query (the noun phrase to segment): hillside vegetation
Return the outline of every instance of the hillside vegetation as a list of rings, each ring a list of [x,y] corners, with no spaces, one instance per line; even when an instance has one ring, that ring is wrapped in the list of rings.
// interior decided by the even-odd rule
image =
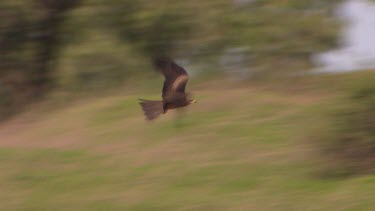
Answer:
[[[144,97],[159,99],[159,84],[152,85],[144,91],[127,91],[100,98],[83,99],[58,108],[43,104],[1,125],[0,130],[0,206],[2,210],[177,210],[371,210],[374,206],[375,177],[371,175],[361,175],[344,177],[333,173],[338,170],[336,162],[327,165],[327,154],[323,154],[317,144],[328,136],[334,129],[331,119],[332,111],[339,107],[349,93],[366,83],[365,78],[370,82],[375,79],[374,71],[336,76],[316,76],[292,79],[287,83],[273,83],[273,85],[238,83],[223,81],[215,81],[204,83],[191,83],[189,87],[199,102],[184,111],[169,113],[153,123],[146,122],[137,103],[137,98]]]

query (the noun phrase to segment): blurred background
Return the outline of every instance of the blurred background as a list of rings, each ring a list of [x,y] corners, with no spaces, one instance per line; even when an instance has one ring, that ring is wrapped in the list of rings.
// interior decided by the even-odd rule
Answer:
[[[135,0],[1,0],[0,8],[0,210],[268,210],[373,210],[375,206],[375,68],[375,2],[370,0],[213,0],[207,1]],[[151,123],[146,121],[138,104],[138,98],[159,100],[164,78],[152,68],[152,57],[169,56],[188,71],[190,78],[187,89],[199,101],[180,112],[172,111]]]

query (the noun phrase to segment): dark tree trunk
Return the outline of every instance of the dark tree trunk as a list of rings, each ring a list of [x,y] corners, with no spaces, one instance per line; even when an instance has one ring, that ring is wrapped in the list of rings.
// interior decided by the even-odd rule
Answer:
[[[42,18],[37,26],[37,38],[37,51],[35,61],[35,65],[31,73],[30,79],[31,85],[33,88],[36,96],[43,95],[44,93],[52,88],[53,80],[53,72],[57,58],[57,56],[61,46],[60,44],[61,40],[59,36],[61,27],[65,19],[65,14],[70,10],[74,8],[78,4],[79,0],[38,0],[40,4],[45,11],[46,15]]]
[[[31,79],[32,86],[37,92],[41,91],[44,92],[48,88],[52,81],[52,74],[53,66],[59,46],[59,30],[62,20],[62,15],[51,12],[42,20],[41,20],[39,28],[38,45],[34,70],[32,70]]]

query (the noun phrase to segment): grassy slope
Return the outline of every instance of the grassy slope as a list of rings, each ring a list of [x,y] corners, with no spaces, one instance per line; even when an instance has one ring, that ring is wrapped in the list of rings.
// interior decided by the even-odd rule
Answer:
[[[280,84],[269,87],[255,85],[247,86],[215,83],[191,86],[199,102],[182,113],[173,112],[153,123],[145,122],[136,100],[140,96],[145,97],[143,93],[110,96],[101,99],[77,102],[68,107],[45,112],[31,113],[5,123],[0,128],[0,210],[189,210],[371,210],[375,205],[375,176],[363,176],[348,178],[324,178],[317,176],[321,166],[312,143],[313,131],[327,124],[324,114],[325,107],[335,102],[335,98],[364,78],[374,80],[372,72],[311,79],[292,80],[295,85]],[[155,93],[150,98],[160,98],[156,89],[145,93]],[[321,85],[330,89],[316,88]]]

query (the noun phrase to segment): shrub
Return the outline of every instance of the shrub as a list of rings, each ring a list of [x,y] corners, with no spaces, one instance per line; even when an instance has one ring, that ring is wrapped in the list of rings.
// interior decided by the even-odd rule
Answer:
[[[336,133],[331,142],[327,146],[328,151],[340,164],[348,170],[355,171],[351,173],[369,173],[375,172],[375,87],[370,87],[366,88],[363,88],[355,92],[346,102],[343,109],[336,113],[335,120]]]

